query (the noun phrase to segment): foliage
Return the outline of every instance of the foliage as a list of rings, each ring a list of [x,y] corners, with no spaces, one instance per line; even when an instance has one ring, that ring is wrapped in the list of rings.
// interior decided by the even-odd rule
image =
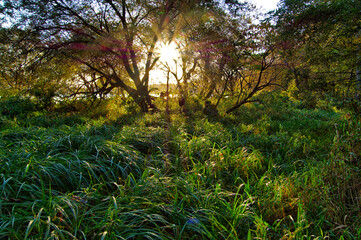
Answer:
[[[359,1],[351,1],[347,0],[337,1],[305,1],[283,0],[275,13],[273,20],[277,21],[278,48],[282,51],[280,53],[289,71],[289,80],[293,80],[297,90],[296,95],[299,99],[316,98],[323,98],[327,95],[344,99],[351,99],[357,97],[359,93],[360,49],[360,23],[359,14],[361,7]]]
[[[30,114],[37,110],[38,108],[37,104],[32,101],[28,98],[20,98],[16,96],[11,96],[13,97],[2,98],[0,102],[0,112],[1,116],[6,116],[11,118],[16,117],[25,117]]]

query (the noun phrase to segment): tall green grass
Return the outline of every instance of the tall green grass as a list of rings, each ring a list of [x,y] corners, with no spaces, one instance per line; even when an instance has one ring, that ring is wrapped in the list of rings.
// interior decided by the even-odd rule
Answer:
[[[359,239],[361,234],[360,215],[360,140],[361,128],[359,118],[332,108],[324,109],[305,109],[278,94],[266,101],[266,105],[252,104],[243,107],[231,115],[225,115],[217,119],[209,119],[199,111],[187,117],[173,111],[170,124],[166,122],[164,113],[144,115],[126,115],[92,118],[86,115],[51,113],[31,109],[24,115],[2,111],[0,129],[0,238],[19,239],[353,239]],[[123,114],[120,110],[112,109],[115,114]]]

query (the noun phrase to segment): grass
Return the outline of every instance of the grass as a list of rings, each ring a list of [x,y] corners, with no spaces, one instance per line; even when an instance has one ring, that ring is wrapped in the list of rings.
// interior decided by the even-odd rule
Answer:
[[[226,115],[216,119],[208,119],[199,112],[194,112],[188,119],[174,111],[168,127],[163,113],[142,116],[138,115],[105,118],[101,117],[95,118],[72,114],[38,112],[26,102],[20,101],[27,108],[26,114],[19,114],[21,106],[5,109],[0,117],[0,238],[19,239],[357,239],[361,238],[360,193],[360,141],[361,127],[360,120],[344,111],[335,110],[331,107],[323,109],[301,109],[297,103],[275,95],[266,105],[251,104],[243,107],[231,115]]]

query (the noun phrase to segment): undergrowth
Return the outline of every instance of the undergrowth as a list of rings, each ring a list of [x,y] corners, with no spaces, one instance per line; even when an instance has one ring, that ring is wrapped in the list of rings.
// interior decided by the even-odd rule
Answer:
[[[361,239],[360,172],[361,123],[358,117],[331,107],[322,109],[306,109],[276,94],[263,105],[255,103],[243,107],[230,115],[224,115],[216,119],[209,119],[199,111],[186,117],[180,113],[173,112],[170,123],[166,123],[164,113],[160,112],[147,115],[128,115],[124,112],[112,109],[119,117],[93,117],[75,114],[49,113],[32,108],[29,102],[20,101],[18,105],[2,107],[0,119],[0,238],[19,239]]]

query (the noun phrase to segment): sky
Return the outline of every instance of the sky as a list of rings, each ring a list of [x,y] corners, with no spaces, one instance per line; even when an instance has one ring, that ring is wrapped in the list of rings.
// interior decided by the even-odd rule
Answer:
[[[277,4],[279,0],[250,0],[250,2],[251,2],[257,6],[257,7],[261,7],[265,12],[270,11],[276,9],[277,5]]]

